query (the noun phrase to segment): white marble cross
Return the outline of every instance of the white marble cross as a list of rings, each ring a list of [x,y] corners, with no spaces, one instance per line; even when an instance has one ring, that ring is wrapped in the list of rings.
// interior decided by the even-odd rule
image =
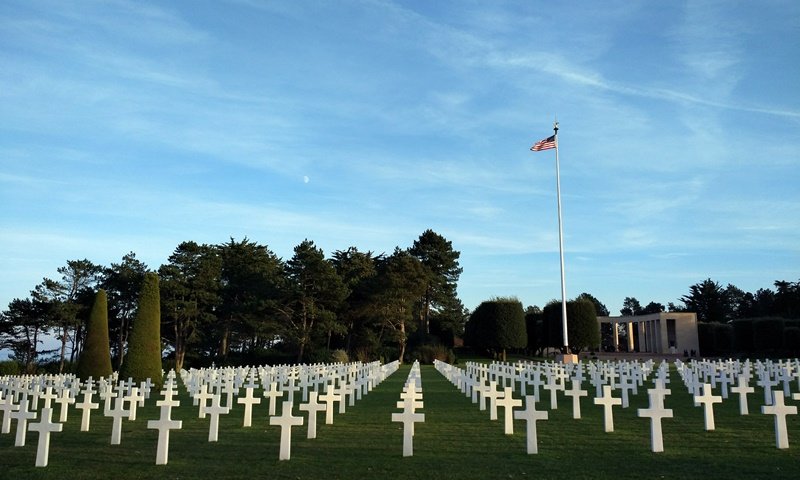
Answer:
[[[10,433],[11,419],[11,413],[19,410],[20,406],[14,403],[13,395],[11,393],[7,393],[4,398],[0,392],[0,410],[3,414],[2,426],[0,428],[0,433],[5,434]]]
[[[704,414],[704,427],[706,431],[711,431],[715,429],[715,421],[714,417],[713,404],[722,402],[722,396],[713,396],[713,392],[710,384],[704,382],[703,387],[703,395],[694,395],[694,405],[699,407],[702,403]]]
[[[771,414],[775,416],[774,421],[776,444],[777,449],[789,449],[789,442],[786,421],[786,416],[792,414],[797,414],[797,406],[788,406],[784,404],[784,392],[780,390],[773,391],[773,401],[771,405],[762,406],[761,410],[763,414]]]
[[[293,426],[302,426],[304,422],[302,417],[292,415],[293,405],[291,401],[283,401],[281,416],[272,416],[269,420],[269,425],[279,425],[281,428],[279,460],[290,460],[291,452],[291,430]]]
[[[268,400],[268,416],[275,416],[276,412],[277,399],[282,399],[283,393],[278,387],[276,382],[271,382],[268,388],[264,389],[263,394]]]
[[[129,418],[130,414],[130,410],[125,410],[124,406],[126,402],[124,389],[119,389],[114,404],[114,408],[104,412],[104,416],[109,416],[113,418],[112,425],[111,445],[119,445],[121,441],[121,434],[122,418]]]
[[[754,392],[754,388],[748,385],[748,378],[744,375],[739,375],[737,381],[737,385],[730,388],[730,392],[735,393],[739,395],[739,401],[740,415],[748,415],[749,413],[747,394]]]
[[[513,391],[512,387],[505,387],[503,397],[497,401],[497,406],[504,408],[504,433],[507,435],[513,435],[514,431],[513,418],[513,407],[522,407],[522,399],[513,399]]]
[[[560,384],[558,383],[556,375],[548,375],[548,381],[546,385],[544,385],[544,389],[549,391],[550,401],[550,409],[554,410],[558,408],[557,392],[562,389]]]
[[[329,384],[324,394],[319,396],[319,399],[325,403],[326,407],[326,415],[325,424],[329,425],[333,424],[334,402],[341,401],[341,396],[335,393],[336,390],[332,384]]]
[[[199,406],[198,418],[205,418],[206,414],[206,409],[207,401],[211,399],[213,395],[208,392],[208,383],[203,383],[200,387],[198,392],[193,395],[195,401]]]
[[[336,389],[336,393],[339,398],[338,401],[339,406],[338,411],[339,414],[343,414],[346,413],[346,400],[348,392],[348,387],[346,382],[342,381],[339,385],[340,386]]]
[[[132,386],[129,391],[130,392],[127,398],[130,406],[130,412],[129,421],[135,421],[137,413],[137,408],[144,405],[145,397],[140,391],[138,387]]]
[[[514,412],[514,418],[520,420],[526,421],[526,445],[528,454],[538,454],[538,446],[536,422],[539,420],[548,420],[548,411],[539,411],[535,409],[536,399],[534,395],[527,395],[525,399],[526,410],[521,410]]]
[[[671,390],[660,388],[660,385],[656,388],[648,390],[649,402],[649,407],[646,409],[638,409],[637,413],[639,417],[651,418],[651,448],[652,452],[663,452],[663,437],[661,421],[664,418],[673,418],[673,411],[664,407],[664,397],[669,394]]]
[[[484,397],[488,399],[489,405],[490,420],[497,420],[497,400],[503,397],[504,393],[498,390],[497,391],[497,386],[495,381],[490,381],[489,386],[483,393]]]
[[[414,424],[417,422],[424,422],[426,416],[422,413],[414,413],[413,401],[410,397],[406,397],[403,407],[403,411],[399,413],[392,413],[392,422],[403,422],[403,457],[413,456],[413,440]]]
[[[158,420],[149,420],[147,424],[147,429],[154,429],[158,430],[158,438],[156,460],[156,465],[166,465],[168,462],[168,458],[170,434],[170,429],[182,429],[182,421],[171,419],[171,408],[180,404],[176,401],[165,400],[166,404],[161,402],[160,417]]]
[[[308,403],[301,404],[299,407],[300,411],[308,411],[308,422],[307,439],[316,439],[317,413],[326,409],[326,406],[317,402],[318,398],[318,392],[313,391],[308,393],[309,396]]]
[[[52,392],[52,387],[49,386],[45,388],[45,393],[40,394],[39,397],[40,399],[44,400],[44,404],[43,408],[51,408],[52,401],[57,399],[57,395]]]
[[[581,382],[574,378],[571,383],[571,389],[565,391],[565,396],[572,397],[573,413],[573,419],[581,419],[581,410],[580,397],[584,396],[588,396],[588,391],[581,389]]]
[[[245,405],[244,406],[243,427],[251,427],[252,423],[252,409],[253,405],[257,405],[261,403],[261,398],[255,398],[253,395],[254,388],[245,385],[245,396],[243,397],[237,398],[237,403]]]
[[[770,405],[773,399],[772,391],[771,389],[778,384],[778,381],[772,379],[769,372],[765,371],[762,375],[757,382],[757,385],[763,388],[764,396],[766,405]]]
[[[25,445],[28,426],[28,421],[35,419],[37,415],[36,411],[28,411],[28,400],[27,393],[24,393],[21,401],[19,405],[19,409],[10,413],[12,419],[17,420],[17,427],[15,441],[15,446],[20,447]]]
[[[614,432],[613,409],[613,405],[622,405],[622,399],[613,397],[612,394],[612,389],[610,385],[603,385],[603,396],[594,399],[594,403],[597,405],[602,405],[604,408],[604,432]]]
[[[55,400],[56,403],[60,404],[60,411],[59,422],[63,423],[67,421],[68,415],[68,405],[75,404],[75,398],[71,394],[70,388],[62,388],[60,394]]]
[[[228,414],[230,410],[230,407],[220,405],[221,397],[219,394],[213,394],[211,398],[211,405],[204,408],[206,415],[211,416],[209,428],[208,442],[218,442],[218,435],[219,419],[220,415]]]
[[[41,421],[28,425],[28,429],[39,433],[35,467],[47,467],[49,458],[50,434],[54,432],[61,432],[64,424],[52,422],[52,408],[45,406],[41,412]]]
[[[477,379],[473,389],[474,394],[477,395],[477,402],[479,405],[479,411],[485,411],[487,403],[486,400],[486,394],[489,390],[490,387],[481,379]]]
[[[85,432],[89,431],[90,425],[91,410],[99,408],[99,403],[93,403],[92,399],[94,392],[93,387],[91,383],[87,383],[83,393],[83,400],[76,404],[76,408],[82,410],[80,431]]]

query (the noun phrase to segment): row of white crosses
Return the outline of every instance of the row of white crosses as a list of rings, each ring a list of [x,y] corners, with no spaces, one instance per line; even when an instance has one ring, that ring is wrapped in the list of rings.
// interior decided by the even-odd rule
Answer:
[[[150,379],[137,385],[131,380],[117,382],[116,375],[109,379],[82,382],[73,375],[43,376],[0,376],[0,433],[10,433],[12,419],[17,421],[15,446],[25,446],[27,431],[39,432],[36,466],[48,465],[50,434],[61,431],[67,419],[68,405],[82,410],[80,431],[89,431],[92,411],[102,407],[104,416],[112,418],[111,445],[120,445],[123,420],[135,421],[137,410],[149,397],[152,386]],[[253,389],[260,373],[266,379],[291,378],[294,374],[281,372],[299,367],[274,368],[262,367],[251,369],[246,367],[229,371],[203,374],[211,379],[222,378],[211,389],[217,393],[209,396],[211,407],[204,400],[200,407],[201,415],[210,415],[209,441],[217,441],[219,415],[229,413],[233,394],[237,394],[244,381],[248,380],[246,395],[237,403],[245,405],[245,426],[251,423],[252,405],[260,402],[254,402]],[[357,364],[318,366],[314,369],[329,372],[330,386],[338,381],[341,390],[346,382],[358,385],[359,395],[370,390],[399,368],[397,362],[385,365],[374,362],[365,366]],[[178,387],[175,371],[168,373],[158,404],[161,410],[159,419],[149,421],[147,427],[159,431],[156,459],[156,464],[167,464],[170,430],[182,429],[182,422],[171,419],[172,409],[181,405],[175,398]],[[315,419],[309,421],[309,439],[316,435],[316,414],[319,410],[315,392],[311,392],[314,400],[299,407]],[[290,441],[283,432],[288,426],[289,432],[293,420],[289,419],[286,427],[280,424],[284,420],[274,420],[274,410],[270,416],[270,423],[282,426],[280,458],[289,457]],[[53,421],[53,402],[62,404],[58,422]],[[292,400],[284,403],[282,417],[291,417]],[[340,399],[340,412],[343,408],[344,395],[336,395],[327,406],[332,415],[332,402]],[[188,371],[181,373],[197,386],[198,382]],[[43,403],[39,422],[30,423],[36,419],[39,403]],[[226,394],[226,406],[220,405],[220,394]],[[208,392],[206,383],[197,390]],[[352,399],[353,389],[345,389]],[[99,394],[99,403],[94,401],[94,394]]]
[[[1,433],[10,433],[11,420],[17,420],[15,446],[25,446],[27,431],[39,432],[36,460],[36,466],[47,466],[49,459],[50,434],[62,431],[63,425],[68,419],[69,404],[82,411],[81,420],[81,431],[89,431],[91,410],[99,408],[100,404],[92,402],[95,383],[90,377],[86,382],[82,382],[73,375],[5,377],[0,383],[0,409],[4,414]],[[128,401],[144,402],[144,395],[139,393],[139,389],[149,392],[150,384],[145,382],[139,387],[132,387],[132,382],[120,382],[119,390],[130,388],[131,397]],[[113,390],[112,383],[116,377],[107,380],[102,377],[97,383],[101,389],[101,395],[106,394],[106,406]],[[61,405],[58,421],[53,422],[53,402]],[[119,438],[119,430],[116,424],[112,430],[112,443]],[[82,392],[83,396],[82,402],[77,402],[77,395]],[[37,412],[40,400],[43,401],[41,412]],[[105,415],[112,416],[110,409],[106,408]],[[40,421],[28,424],[40,416]]]
[[[740,415],[749,415],[747,395],[755,392],[755,388],[750,385],[754,370],[758,379],[755,384],[763,389],[764,402],[760,413],[774,415],[774,429],[777,449],[789,449],[789,440],[786,419],[787,415],[797,414],[797,406],[785,404],[785,399],[789,397],[795,400],[800,400],[800,359],[758,362],[753,363],[749,360],[742,361],[729,359],[716,361],[694,360],[688,363],[676,362],[677,369],[689,393],[693,394],[696,406],[702,405],[704,410],[704,429],[715,430],[715,423],[713,405],[721,402],[729,397],[729,393],[738,394]],[[713,395],[713,389],[718,385],[721,395]],[[792,393],[792,385],[796,385],[798,392]]]
[[[423,401],[420,366],[418,361],[415,361],[404,384],[404,386],[400,396],[401,400],[397,402],[397,407],[403,410],[399,413],[392,413],[392,422],[399,422],[403,424],[403,457],[413,456],[413,438],[415,430],[415,423],[426,421],[424,413],[417,413],[416,410],[423,408]]]
[[[263,396],[267,399],[269,424],[281,426],[279,460],[291,460],[291,428],[304,425],[304,418],[292,415],[295,403],[300,403],[299,410],[307,412],[308,425],[307,438],[316,438],[318,412],[325,411],[325,421],[327,425],[333,424],[334,406],[338,404],[338,413],[345,413],[347,405],[353,406],[355,402],[399,368],[397,362],[385,365],[375,362],[365,365],[358,362],[350,364],[321,364],[313,365],[219,369],[208,369],[182,373],[183,378],[197,405],[199,418],[210,417],[209,430],[209,442],[217,442],[218,436],[219,415],[229,414],[233,404],[233,395],[239,395],[240,386],[245,389],[245,394],[237,399],[236,403],[244,405],[243,427],[250,427],[252,423],[252,410],[255,405],[260,405],[262,399],[255,396],[255,390],[261,387]],[[302,391],[302,400],[295,402],[295,394]],[[282,402],[280,415],[276,414],[278,402]],[[227,394],[227,399],[222,403],[221,394]]]
[[[441,361],[435,360],[434,364],[436,369],[475,403],[479,404],[479,409],[484,412],[487,408],[487,399],[490,420],[498,420],[497,408],[501,406],[504,410],[504,433],[511,436],[514,432],[514,419],[526,421],[526,449],[528,454],[538,454],[537,421],[548,419],[548,412],[536,410],[536,403],[537,399],[535,395],[525,395],[525,409],[514,412],[514,407],[522,407],[522,400],[513,397],[513,381],[509,381],[509,370],[501,363],[498,368],[493,364],[487,367],[480,364],[469,363],[466,371]],[[498,386],[502,386],[502,391],[498,390]]]
[[[595,388],[594,403],[603,407],[603,423],[605,432],[614,432],[613,406],[628,407],[629,394],[635,395],[650,375],[654,373],[653,388],[648,388],[649,407],[637,410],[637,416],[651,419],[651,448],[654,453],[664,450],[661,420],[674,416],[672,410],[665,408],[664,399],[672,393],[667,387],[669,380],[668,365],[664,362],[657,366],[652,361],[642,362],[596,362],[569,364],[520,362],[514,365],[501,363],[485,364],[468,363],[466,371],[437,361],[437,369],[484,410],[489,407],[491,420],[497,419],[496,407],[501,406],[508,410],[518,405],[510,394],[517,385],[524,396],[528,387],[533,387],[533,395],[526,397],[526,411],[513,413],[516,418],[534,418],[535,403],[539,398],[539,388],[550,391],[550,409],[557,409],[557,392],[561,391],[573,399],[573,418],[580,419],[580,398],[588,393],[580,388],[585,377]],[[692,364],[692,369],[678,362],[678,370],[694,397],[695,405],[703,407],[705,430],[714,430],[713,404],[723,401],[721,397],[712,394],[712,385],[698,382],[696,378],[715,379],[724,386],[721,374],[710,374],[712,368],[704,364]],[[756,370],[764,388],[781,384],[785,390],[800,370],[796,361],[758,364]],[[770,394],[773,401],[762,408],[762,412],[775,415],[776,445],[780,448],[788,448],[785,417],[796,412],[796,407],[784,405],[782,392]],[[535,421],[528,420],[528,452],[535,452]],[[753,391],[739,375],[737,386],[731,387],[730,392],[745,394]],[[513,433],[513,426],[506,420],[505,433]],[[746,397],[741,411],[746,415]],[[612,396],[615,389],[621,393],[620,397]],[[571,388],[566,388],[567,379],[571,380]],[[726,371],[737,371],[728,365]],[[735,382],[732,377],[728,384]],[[727,396],[727,388],[722,390]]]

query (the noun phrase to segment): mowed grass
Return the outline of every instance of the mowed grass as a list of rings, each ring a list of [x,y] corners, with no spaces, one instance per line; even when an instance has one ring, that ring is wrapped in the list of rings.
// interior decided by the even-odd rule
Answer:
[[[319,414],[317,439],[306,439],[306,425],[294,428],[291,461],[278,461],[280,428],[268,425],[266,399],[254,409],[252,428],[241,428],[243,407],[237,404],[230,414],[221,418],[218,443],[207,443],[209,419],[197,419],[197,409],[183,392],[180,407],[173,410],[173,418],[183,420],[183,430],[172,430],[168,466],[155,466],[157,432],[146,428],[147,420],[159,418],[154,397],[138,413],[136,422],[123,422],[122,445],[110,446],[111,420],[93,412],[91,432],[79,432],[80,412],[73,409],[62,433],[52,435],[49,467],[34,468],[38,434],[29,432],[26,447],[14,447],[14,434],[0,435],[0,466],[3,478],[103,479],[270,478],[286,479],[441,478],[474,479],[566,478],[619,479],[633,478],[702,479],[745,478],[800,479],[800,415],[789,416],[790,450],[775,449],[773,416],[759,413],[763,396],[759,388],[750,397],[750,416],[740,416],[735,395],[715,407],[716,431],[704,432],[702,408],[696,407],[673,371],[672,395],[666,398],[666,407],[674,410],[674,418],[663,420],[665,453],[650,452],[650,420],[637,417],[637,408],[647,408],[648,399],[644,388],[630,402],[629,408],[614,407],[615,433],[603,433],[602,408],[593,404],[593,386],[584,385],[591,395],[582,398],[582,420],[572,420],[571,398],[560,397],[559,408],[550,412],[547,390],[536,408],[549,410],[549,419],[538,423],[539,455],[526,455],[524,421],[515,421],[515,435],[504,435],[501,409],[498,421],[492,421],[431,366],[422,366],[425,423],[415,425],[414,457],[402,458],[402,425],[390,421],[410,367],[406,365],[343,414],[335,414],[334,425],[324,425],[324,414]]]

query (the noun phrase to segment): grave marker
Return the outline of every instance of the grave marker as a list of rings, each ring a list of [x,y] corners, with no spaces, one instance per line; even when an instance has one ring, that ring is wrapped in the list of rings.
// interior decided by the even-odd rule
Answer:
[[[11,419],[11,413],[19,410],[20,406],[14,403],[13,395],[10,393],[6,394],[4,398],[1,392],[0,395],[0,411],[3,415],[2,423],[2,427],[0,427],[0,433],[5,434],[10,433]]]
[[[713,431],[715,428],[715,424],[713,404],[722,402],[721,396],[714,396],[710,383],[703,383],[703,395],[694,395],[694,405],[699,407],[702,403],[704,414],[704,427],[706,431]]]
[[[737,385],[730,388],[730,391],[739,395],[739,403],[740,415],[748,415],[749,413],[747,394],[754,392],[754,388],[748,385],[748,378],[744,375],[739,375],[737,381]]]
[[[601,405],[604,407],[604,431],[608,433],[614,431],[613,413],[612,409],[613,405],[622,405],[622,399],[613,397],[612,394],[612,389],[610,385],[603,385],[602,388],[603,392],[603,396],[594,399],[594,404]]]
[[[783,390],[773,391],[773,401],[771,405],[762,406],[761,410],[763,414],[771,414],[775,416],[774,421],[774,426],[776,442],[777,449],[789,449],[789,442],[786,421],[786,416],[792,414],[797,414],[797,406],[788,406],[784,404],[784,394]],[[794,394],[799,396],[800,394]]]
[[[85,432],[89,431],[90,423],[91,410],[99,408],[99,403],[92,403],[92,397],[94,392],[91,383],[87,383],[86,387],[83,392],[83,400],[76,404],[76,408],[82,410],[80,431]]]
[[[61,432],[64,424],[52,422],[52,408],[48,407],[44,407],[41,413],[41,418],[40,422],[33,423],[29,425],[28,429],[39,433],[35,467],[47,467],[49,459],[50,433]]]
[[[15,446],[20,447],[25,446],[27,430],[28,430],[28,420],[34,420],[37,416],[36,411],[28,411],[28,403],[27,391],[23,396],[22,400],[19,405],[19,409],[10,413],[11,418],[17,421],[17,427],[15,441]]]
[[[309,397],[308,403],[302,404],[299,407],[300,411],[308,411],[308,422],[307,439],[316,439],[317,413],[320,411],[326,410],[326,406],[317,402],[319,392],[313,391],[308,393]]]
[[[126,402],[124,389],[119,389],[116,399],[114,403],[115,407],[108,411],[104,412],[104,416],[109,416],[113,418],[112,425],[111,445],[119,445],[121,441],[121,434],[122,418],[129,418],[131,411],[123,409]]]
[[[403,411],[399,413],[392,413],[392,422],[399,422],[403,423],[403,457],[413,456],[413,440],[414,424],[417,422],[424,422],[426,416],[422,413],[414,413],[413,400],[409,397],[405,398],[403,406]]]
[[[251,427],[252,423],[252,409],[253,405],[257,405],[261,403],[261,399],[253,397],[253,392],[254,388],[246,386],[244,391],[246,392],[244,397],[237,398],[237,404],[244,404],[243,427]]]
[[[291,455],[291,428],[294,426],[302,426],[304,421],[302,417],[292,415],[293,404],[289,401],[284,401],[283,403],[281,416],[271,416],[269,421],[270,425],[279,425],[281,428],[280,445],[279,460],[289,460]]]
[[[220,405],[221,397],[219,394],[213,394],[211,398],[211,405],[204,408],[206,415],[211,416],[209,428],[208,442],[217,442],[218,440],[219,417],[224,414],[228,414],[230,410],[230,407]]]
[[[663,437],[661,421],[664,418],[673,418],[673,410],[664,408],[664,397],[671,391],[657,387],[653,389],[648,389],[649,403],[648,409],[638,409],[637,414],[640,417],[651,418],[651,452],[663,452]]]
[[[154,429],[158,430],[158,436],[156,460],[156,465],[166,465],[168,462],[168,458],[170,434],[170,429],[182,429],[182,421],[171,419],[171,409],[173,404],[168,403],[161,406],[160,417],[158,420],[149,420],[147,424],[147,429]]]
[[[505,387],[503,397],[497,401],[497,406],[504,408],[504,433],[507,435],[513,435],[514,431],[513,422],[513,407],[522,407],[522,399],[513,399],[513,391],[512,387]]]
[[[581,419],[581,410],[580,397],[584,396],[588,396],[588,390],[581,390],[581,382],[576,379],[573,379],[570,390],[565,391],[565,396],[572,397],[573,403],[573,419]]]
[[[514,412],[514,418],[520,420],[526,421],[526,446],[528,454],[538,454],[538,448],[537,431],[536,422],[539,420],[548,420],[548,411],[539,411],[535,409],[536,399],[534,395],[526,395],[525,399],[526,409],[520,411]]]

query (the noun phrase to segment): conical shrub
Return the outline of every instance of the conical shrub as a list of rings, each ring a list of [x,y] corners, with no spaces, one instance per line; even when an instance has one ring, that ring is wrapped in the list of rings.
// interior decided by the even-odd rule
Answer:
[[[128,345],[128,351],[120,371],[120,379],[132,378],[135,382],[142,382],[148,378],[152,379],[153,384],[160,387],[162,383],[162,358],[160,324],[160,305],[159,282],[157,273],[149,272],[145,276],[139,299],[138,310],[132,328]]]
[[[105,290],[100,289],[96,295],[89,319],[84,347],[78,361],[77,374],[81,380],[85,380],[91,377],[96,380],[102,377],[109,378],[113,371],[111,363],[108,327],[108,319],[107,296]]]

